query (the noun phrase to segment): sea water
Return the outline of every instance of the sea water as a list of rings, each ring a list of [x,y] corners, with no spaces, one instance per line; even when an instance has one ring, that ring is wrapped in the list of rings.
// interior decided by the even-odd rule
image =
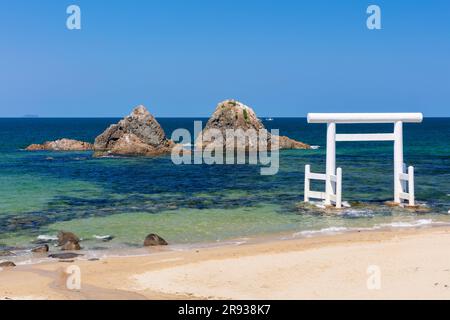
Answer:
[[[279,129],[281,134],[318,147],[312,150],[286,150],[280,152],[280,170],[276,176],[261,176],[259,165],[173,165],[170,156],[147,158],[93,158],[91,152],[28,152],[23,150],[27,145],[65,137],[91,142],[107,127],[120,119],[0,119],[0,247],[27,248],[40,236],[54,237],[59,230],[71,231],[83,238],[83,247],[93,250],[140,247],[147,233],[157,233],[174,245],[190,245],[198,243],[223,243],[238,239],[282,234],[286,237],[309,236],[319,233],[331,233],[387,227],[417,227],[450,222],[450,118],[426,118],[422,124],[404,124],[405,163],[415,167],[416,198],[427,211],[419,212],[387,207],[383,203],[393,198],[393,145],[388,142],[369,142],[337,143],[337,165],[343,168],[343,199],[353,206],[337,213],[327,213],[317,208],[303,206],[304,166],[311,163],[313,172],[323,172],[325,168],[325,125],[308,125],[305,118],[279,118],[263,122],[268,129]],[[191,118],[169,119],[158,119],[168,136],[177,128],[193,129],[194,120],[208,120]],[[392,132],[393,125],[352,126],[340,125],[337,132],[348,133]],[[112,235],[115,239],[106,243],[94,236]],[[324,187],[318,184],[312,186],[318,189]]]

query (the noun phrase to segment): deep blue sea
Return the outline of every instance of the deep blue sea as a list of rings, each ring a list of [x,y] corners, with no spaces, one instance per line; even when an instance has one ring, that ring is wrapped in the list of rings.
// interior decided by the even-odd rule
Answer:
[[[265,127],[279,129],[281,134],[320,147],[316,150],[287,150],[280,153],[280,172],[274,176],[261,176],[259,165],[173,165],[170,156],[150,158],[93,158],[91,152],[27,152],[23,150],[27,145],[65,137],[91,142],[112,123],[116,123],[119,119],[59,119],[23,118],[19,119],[0,119],[0,247],[28,247],[40,235],[54,235],[60,230],[73,231],[84,239],[83,245],[88,248],[139,247],[148,233],[157,233],[173,244],[208,243],[270,235],[305,236],[319,232],[328,232],[370,228],[417,226],[450,221],[450,118],[426,118],[422,124],[404,124],[405,163],[416,166],[416,198],[425,210],[419,212],[387,207],[382,203],[393,198],[393,146],[390,142],[370,143],[337,143],[337,163],[343,170],[343,198],[353,206],[335,214],[303,207],[304,166],[311,163],[313,172],[323,172],[325,159],[325,125],[308,124],[304,118],[276,118],[272,121],[264,121]],[[176,119],[160,118],[159,121],[168,136],[177,128],[193,129],[193,120],[202,120],[205,124],[207,119]],[[340,125],[337,132],[392,132],[392,125]],[[114,235],[114,240],[107,243],[98,243],[93,235]]]

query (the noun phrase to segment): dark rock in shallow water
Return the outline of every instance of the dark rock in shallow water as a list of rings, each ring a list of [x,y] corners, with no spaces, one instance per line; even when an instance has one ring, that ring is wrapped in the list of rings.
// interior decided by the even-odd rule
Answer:
[[[155,234],[149,234],[146,238],[145,237],[144,246],[155,246],[168,245],[168,243],[162,238]]]
[[[67,242],[78,243],[79,243],[80,239],[73,233],[72,232],[60,231],[58,234],[58,246],[62,246],[66,244]]]
[[[79,243],[77,242],[69,241],[65,243],[61,248],[62,251],[76,251],[81,250],[81,247]]]
[[[0,256],[15,256],[16,254],[8,250],[0,250]]]
[[[66,251],[82,250],[81,249],[81,247],[79,243],[80,239],[73,233],[64,231],[60,231],[58,234],[58,245],[61,246],[61,250]]]
[[[53,254],[50,254],[49,256],[50,258],[59,259],[72,259],[80,256],[84,256],[82,254],[72,253],[57,253]]]
[[[0,267],[4,268],[15,267],[16,265],[16,264],[10,261],[5,261],[7,262],[2,262],[0,263]]]
[[[46,244],[44,244],[44,245],[36,247],[31,250],[34,253],[45,253],[49,251],[49,246]]]

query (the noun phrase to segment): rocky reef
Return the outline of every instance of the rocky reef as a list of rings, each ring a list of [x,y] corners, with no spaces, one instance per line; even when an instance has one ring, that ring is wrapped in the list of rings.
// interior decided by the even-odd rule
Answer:
[[[93,145],[89,143],[81,141],[69,139],[63,139],[52,141],[48,141],[41,144],[32,144],[25,149],[28,151],[89,151],[94,149]]]

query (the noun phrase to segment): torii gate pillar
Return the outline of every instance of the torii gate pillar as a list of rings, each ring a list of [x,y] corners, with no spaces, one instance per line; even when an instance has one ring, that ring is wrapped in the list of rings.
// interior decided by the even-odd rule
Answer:
[[[403,157],[403,122],[397,121],[394,125],[394,202],[400,204],[401,200],[400,196],[403,191],[403,186],[400,174],[403,173],[404,162]]]
[[[326,167],[326,175],[328,176],[332,175],[336,175],[336,123],[332,122],[327,124],[327,132]],[[326,187],[326,192],[325,205],[331,205],[331,200],[329,196],[334,193],[333,182],[329,179],[327,179],[325,189]]]
[[[409,167],[406,173],[403,157],[403,122],[419,123],[423,121],[423,115],[420,113],[335,113],[330,114],[310,113],[308,116],[308,123],[327,123],[326,174],[311,173],[309,164],[305,168],[305,202],[308,202],[310,198],[316,198],[324,200],[326,205],[332,205],[333,201],[338,209],[341,205],[342,171],[340,168],[336,169],[336,141],[394,141],[394,203],[401,204],[403,200],[409,201],[410,206],[415,206],[414,181],[414,167]],[[377,123],[394,123],[394,133],[362,134],[336,134],[336,125],[341,123],[349,124],[360,123],[370,124]],[[310,180],[321,180],[325,181],[325,192],[317,192],[309,190],[310,186]]]

